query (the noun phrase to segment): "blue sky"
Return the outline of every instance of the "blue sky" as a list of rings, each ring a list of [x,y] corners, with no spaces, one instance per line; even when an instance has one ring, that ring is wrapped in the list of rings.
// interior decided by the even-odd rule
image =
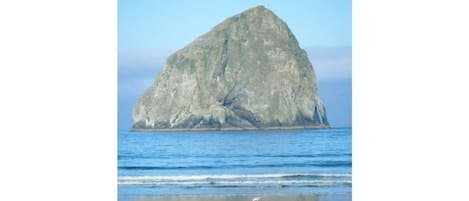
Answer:
[[[351,46],[351,0],[341,0],[321,1],[317,0],[291,1],[280,0],[274,1],[235,1],[231,0],[217,1],[185,1],[181,0],[165,1],[141,1],[119,0],[118,26],[119,32],[119,48],[125,49],[134,48],[158,48],[171,50],[178,49],[188,44],[198,36],[209,31],[213,27],[228,17],[234,15],[254,6],[263,5],[270,9],[286,22],[297,38],[301,45],[306,46]]]
[[[118,0],[118,59],[119,128],[126,129],[131,128],[131,109],[141,92],[153,83],[158,72],[163,68],[166,57],[175,51],[182,48],[199,36],[209,31],[213,27],[227,18],[255,6],[263,5],[269,9],[286,22],[298,40],[302,48],[306,50],[316,73],[320,95],[326,105],[328,117],[332,126],[351,126],[351,93],[352,37],[351,0],[318,1],[314,0],[296,1],[196,1],[142,1]]]

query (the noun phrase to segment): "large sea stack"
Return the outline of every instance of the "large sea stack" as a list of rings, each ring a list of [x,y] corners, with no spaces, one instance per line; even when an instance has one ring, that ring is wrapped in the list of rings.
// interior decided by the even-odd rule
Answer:
[[[144,91],[140,98],[133,108],[133,130],[138,131],[179,130],[251,130],[329,128],[325,108],[318,95],[314,71],[305,51],[301,49],[297,40],[286,24],[271,11],[262,6],[258,6],[227,19],[207,33],[201,36],[187,46],[168,57],[163,71],[158,75],[154,84]]]

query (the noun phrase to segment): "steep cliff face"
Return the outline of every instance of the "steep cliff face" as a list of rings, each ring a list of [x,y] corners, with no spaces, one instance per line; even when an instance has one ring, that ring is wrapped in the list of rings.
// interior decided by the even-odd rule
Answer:
[[[139,100],[133,107],[134,130],[216,130],[269,129],[320,128],[328,128],[329,124],[327,120],[325,108],[318,96],[315,75],[311,64],[307,57],[306,52],[300,48],[297,40],[285,23],[269,10],[262,6],[258,6],[227,19],[207,33],[201,36],[187,46],[168,57],[164,71],[158,75],[154,84],[144,91]]]

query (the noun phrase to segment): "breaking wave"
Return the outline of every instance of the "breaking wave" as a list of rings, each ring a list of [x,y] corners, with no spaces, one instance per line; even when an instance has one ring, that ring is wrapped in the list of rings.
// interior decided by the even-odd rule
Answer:
[[[280,186],[280,187],[293,185],[316,186],[347,185],[351,185],[351,174],[347,173],[320,173],[316,174],[263,174],[241,175],[188,175],[166,176],[120,176],[117,182],[121,185],[141,185],[164,186],[213,186],[217,187],[230,186]]]

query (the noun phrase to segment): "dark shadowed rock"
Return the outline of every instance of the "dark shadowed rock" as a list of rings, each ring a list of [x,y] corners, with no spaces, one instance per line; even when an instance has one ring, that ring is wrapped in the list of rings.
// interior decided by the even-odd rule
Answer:
[[[300,48],[297,40],[286,24],[271,11],[262,6],[258,6],[227,19],[207,33],[201,36],[187,46],[168,57],[165,68],[157,77],[155,83],[147,89],[143,93],[133,109],[133,130],[225,130],[270,129],[325,128],[329,127],[324,106],[318,96],[315,75],[311,64],[307,57],[306,52]]]

